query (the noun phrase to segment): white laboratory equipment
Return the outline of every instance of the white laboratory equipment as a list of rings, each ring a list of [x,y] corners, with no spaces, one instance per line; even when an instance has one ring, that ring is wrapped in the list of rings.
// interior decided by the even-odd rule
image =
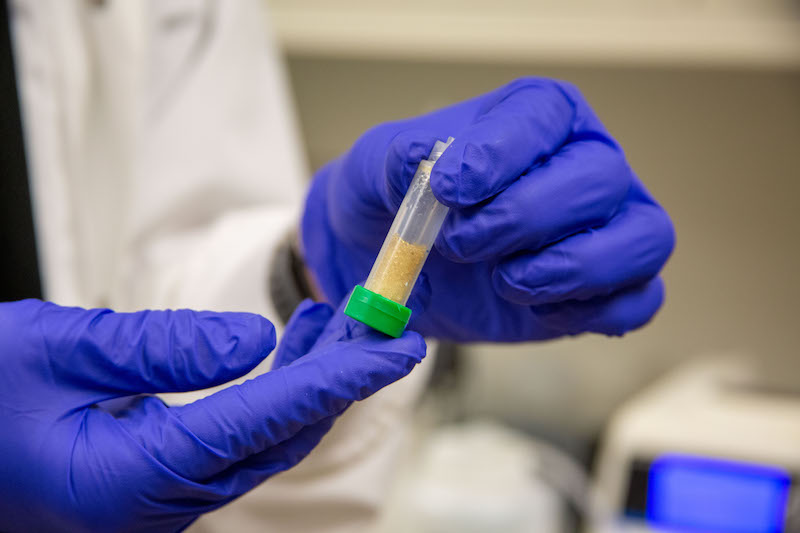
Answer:
[[[585,471],[569,457],[553,447],[524,433],[493,421],[477,419],[430,428],[410,450],[408,463],[401,470],[398,482],[388,504],[380,533],[561,533],[568,530],[567,507],[579,505],[586,487]]]
[[[593,512],[586,530],[591,533],[670,531],[677,532],[796,533],[800,531],[800,386],[778,388],[764,381],[746,360],[733,358],[712,358],[680,367],[622,406],[614,416],[607,430],[596,464],[593,486]]]

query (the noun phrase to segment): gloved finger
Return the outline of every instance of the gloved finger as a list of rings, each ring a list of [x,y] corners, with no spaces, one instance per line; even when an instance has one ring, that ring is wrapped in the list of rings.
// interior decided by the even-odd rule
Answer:
[[[344,309],[352,293],[352,289],[341,302],[338,308],[333,314],[312,346],[310,351],[314,351],[338,342],[358,339],[365,336],[375,334],[375,330],[358,321],[344,314]]]
[[[472,124],[453,134],[455,140],[437,162],[431,174],[431,186],[437,199],[450,207],[461,208],[477,204],[504,190],[533,165],[542,162],[559,150],[572,133],[576,114],[575,105],[561,88],[558,82],[542,79],[522,79],[510,85],[506,94]]]
[[[459,262],[475,262],[494,259],[522,251],[532,251],[587,229],[604,225],[615,215],[630,189],[633,175],[622,154],[615,146],[596,141],[582,141],[570,144],[544,164],[532,170],[495,197],[481,205],[464,209],[451,211],[444,223],[435,247],[448,259]]]
[[[275,346],[275,330],[271,323],[259,315],[248,313],[222,313],[188,310],[117,313],[107,309],[88,310],[44,304],[37,314],[39,330],[46,345],[54,374],[60,379],[79,384],[82,390],[92,390],[107,396],[144,393],[189,391],[219,385],[247,373],[266,357]]]
[[[565,335],[574,335],[585,332],[593,332],[613,336],[620,336],[647,323],[655,314],[663,303],[664,293],[663,281],[658,277],[645,283],[625,289],[614,294],[583,301],[574,300],[533,307],[536,318],[544,325]]]
[[[570,300],[583,300],[610,294],[625,287],[642,283],[656,276],[670,255],[674,244],[674,230],[668,216],[660,206],[651,203],[631,202],[605,226],[577,234],[554,244],[538,252],[515,255],[500,262],[493,271],[493,285],[498,294],[509,301],[520,304],[535,305]]]
[[[174,422],[159,428],[158,442],[170,443],[161,449],[161,460],[172,468],[194,479],[203,479],[218,473],[238,462],[287,440],[306,427],[341,412],[354,401],[361,400],[403,377],[425,356],[425,343],[420,335],[408,331],[399,339],[390,339],[376,332],[367,331],[353,339],[338,341],[320,348],[290,364],[187,405],[171,408]]]
[[[387,150],[384,167],[386,192],[389,203],[386,207],[395,212],[402,202],[419,164],[423,159],[427,159],[438,137],[427,131],[414,129],[401,131],[391,142]],[[444,135],[443,140],[447,139],[448,135]]]
[[[192,460],[204,454],[185,445],[185,429],[180,427],[172,409],[155,396],[141,396],[130,404],[129,408],[117,414],[119,437],[124,440],[132,438],[137,441],[137,448],[145,452],[152,465],[160,470],[159,482],[152,486],[153,505],[163,505],[167,499],[170,514],[175,514],[181,508],[190,515],[209,511],[240,496],[268,477],[296,465],[315,447],[329,430],[341,412],[304,428],[295,435],[281,443],[244,459],[210,476],[203,475],[210,470],[204,460],[195,465]],[[177,463],[173,461],[173,445],[178,445],[183,450],[195,455]],[[213,455],[215,451],[207,448],[205,453]],[[171,442],[177,435],[178,441]]]
[[[333,308],[325,303],[316,303],[309,299],[307,299],[300,303],[287,324],[275,354],[272,367],[273,370],[290,364],[295,360],[309,352],[326,325],[330,320],[334,312]]]
[[[310,426],[305,427],[292,437],[278,445],[251,456],[231,466],[222,472],[205,480],[205,484],[213,485],[217,492],[228,495],[234,498],[247,492],[274,475],[292,468],[305,458],[320,442],[331,428],[339,414],[322,420]]]

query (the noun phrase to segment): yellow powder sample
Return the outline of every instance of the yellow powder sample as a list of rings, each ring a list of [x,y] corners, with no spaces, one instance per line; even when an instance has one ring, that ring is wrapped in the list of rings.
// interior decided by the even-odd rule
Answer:
[[[426,257],[427,249],[423,246],[412,244],[402,239],[395,233],[391,238],[379,262],[374,268],[366,288],[398,303],[405,304],[412,288],[416,277],[421,269]]]

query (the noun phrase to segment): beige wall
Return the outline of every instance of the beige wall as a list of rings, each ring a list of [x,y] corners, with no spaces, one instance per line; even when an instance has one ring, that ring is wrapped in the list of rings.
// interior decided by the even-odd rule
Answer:
[[[594,336],[545,344],[510,347],[473,347],[468,350],[472,373],[466,400],[473,411],[495,413],[524,425],[540,425],[580,433],[594,429],[620,398],[678,359],[710,351],[736,350],[794,367],[782,375],[800,379],[800,210],[795,206],[800,196],[800,75],[797,71],[606,67],[592,67],[521,64],[428,63],[396,60],[336,59],[290,54],[288,63],[311,166],[315,168],[347,148],[362,131],[380,121],[412,115],[486,91],[521,75],[545,75],[575,82],[625,148],[634,169],[671,214],[677,227],[678,245],[666,270],[667,302],[655,321],[643,330],[619,340]]]

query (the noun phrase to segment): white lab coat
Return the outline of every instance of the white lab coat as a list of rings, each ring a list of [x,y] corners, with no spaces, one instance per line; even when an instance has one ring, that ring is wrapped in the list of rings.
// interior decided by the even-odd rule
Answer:
[[[267,291],[268,266],[275,244],[298,223],[305,173],[285,78],[258,0],[15,0],[11,2],[13,36],[40,260],[46,298],[64,305],[109,306],[118,310],[184,307],[258,312],[277,322]],[[360,531],[372,524],[388,486],[410,408],[424,381],[425,368],[348,411],[314,453],[296,469],[273,478],[240,500],[198,521],[193,528],[199,531]],[[269,359],[253,372],[268,371]],[[187,402],[198,395],[177,398]]]

